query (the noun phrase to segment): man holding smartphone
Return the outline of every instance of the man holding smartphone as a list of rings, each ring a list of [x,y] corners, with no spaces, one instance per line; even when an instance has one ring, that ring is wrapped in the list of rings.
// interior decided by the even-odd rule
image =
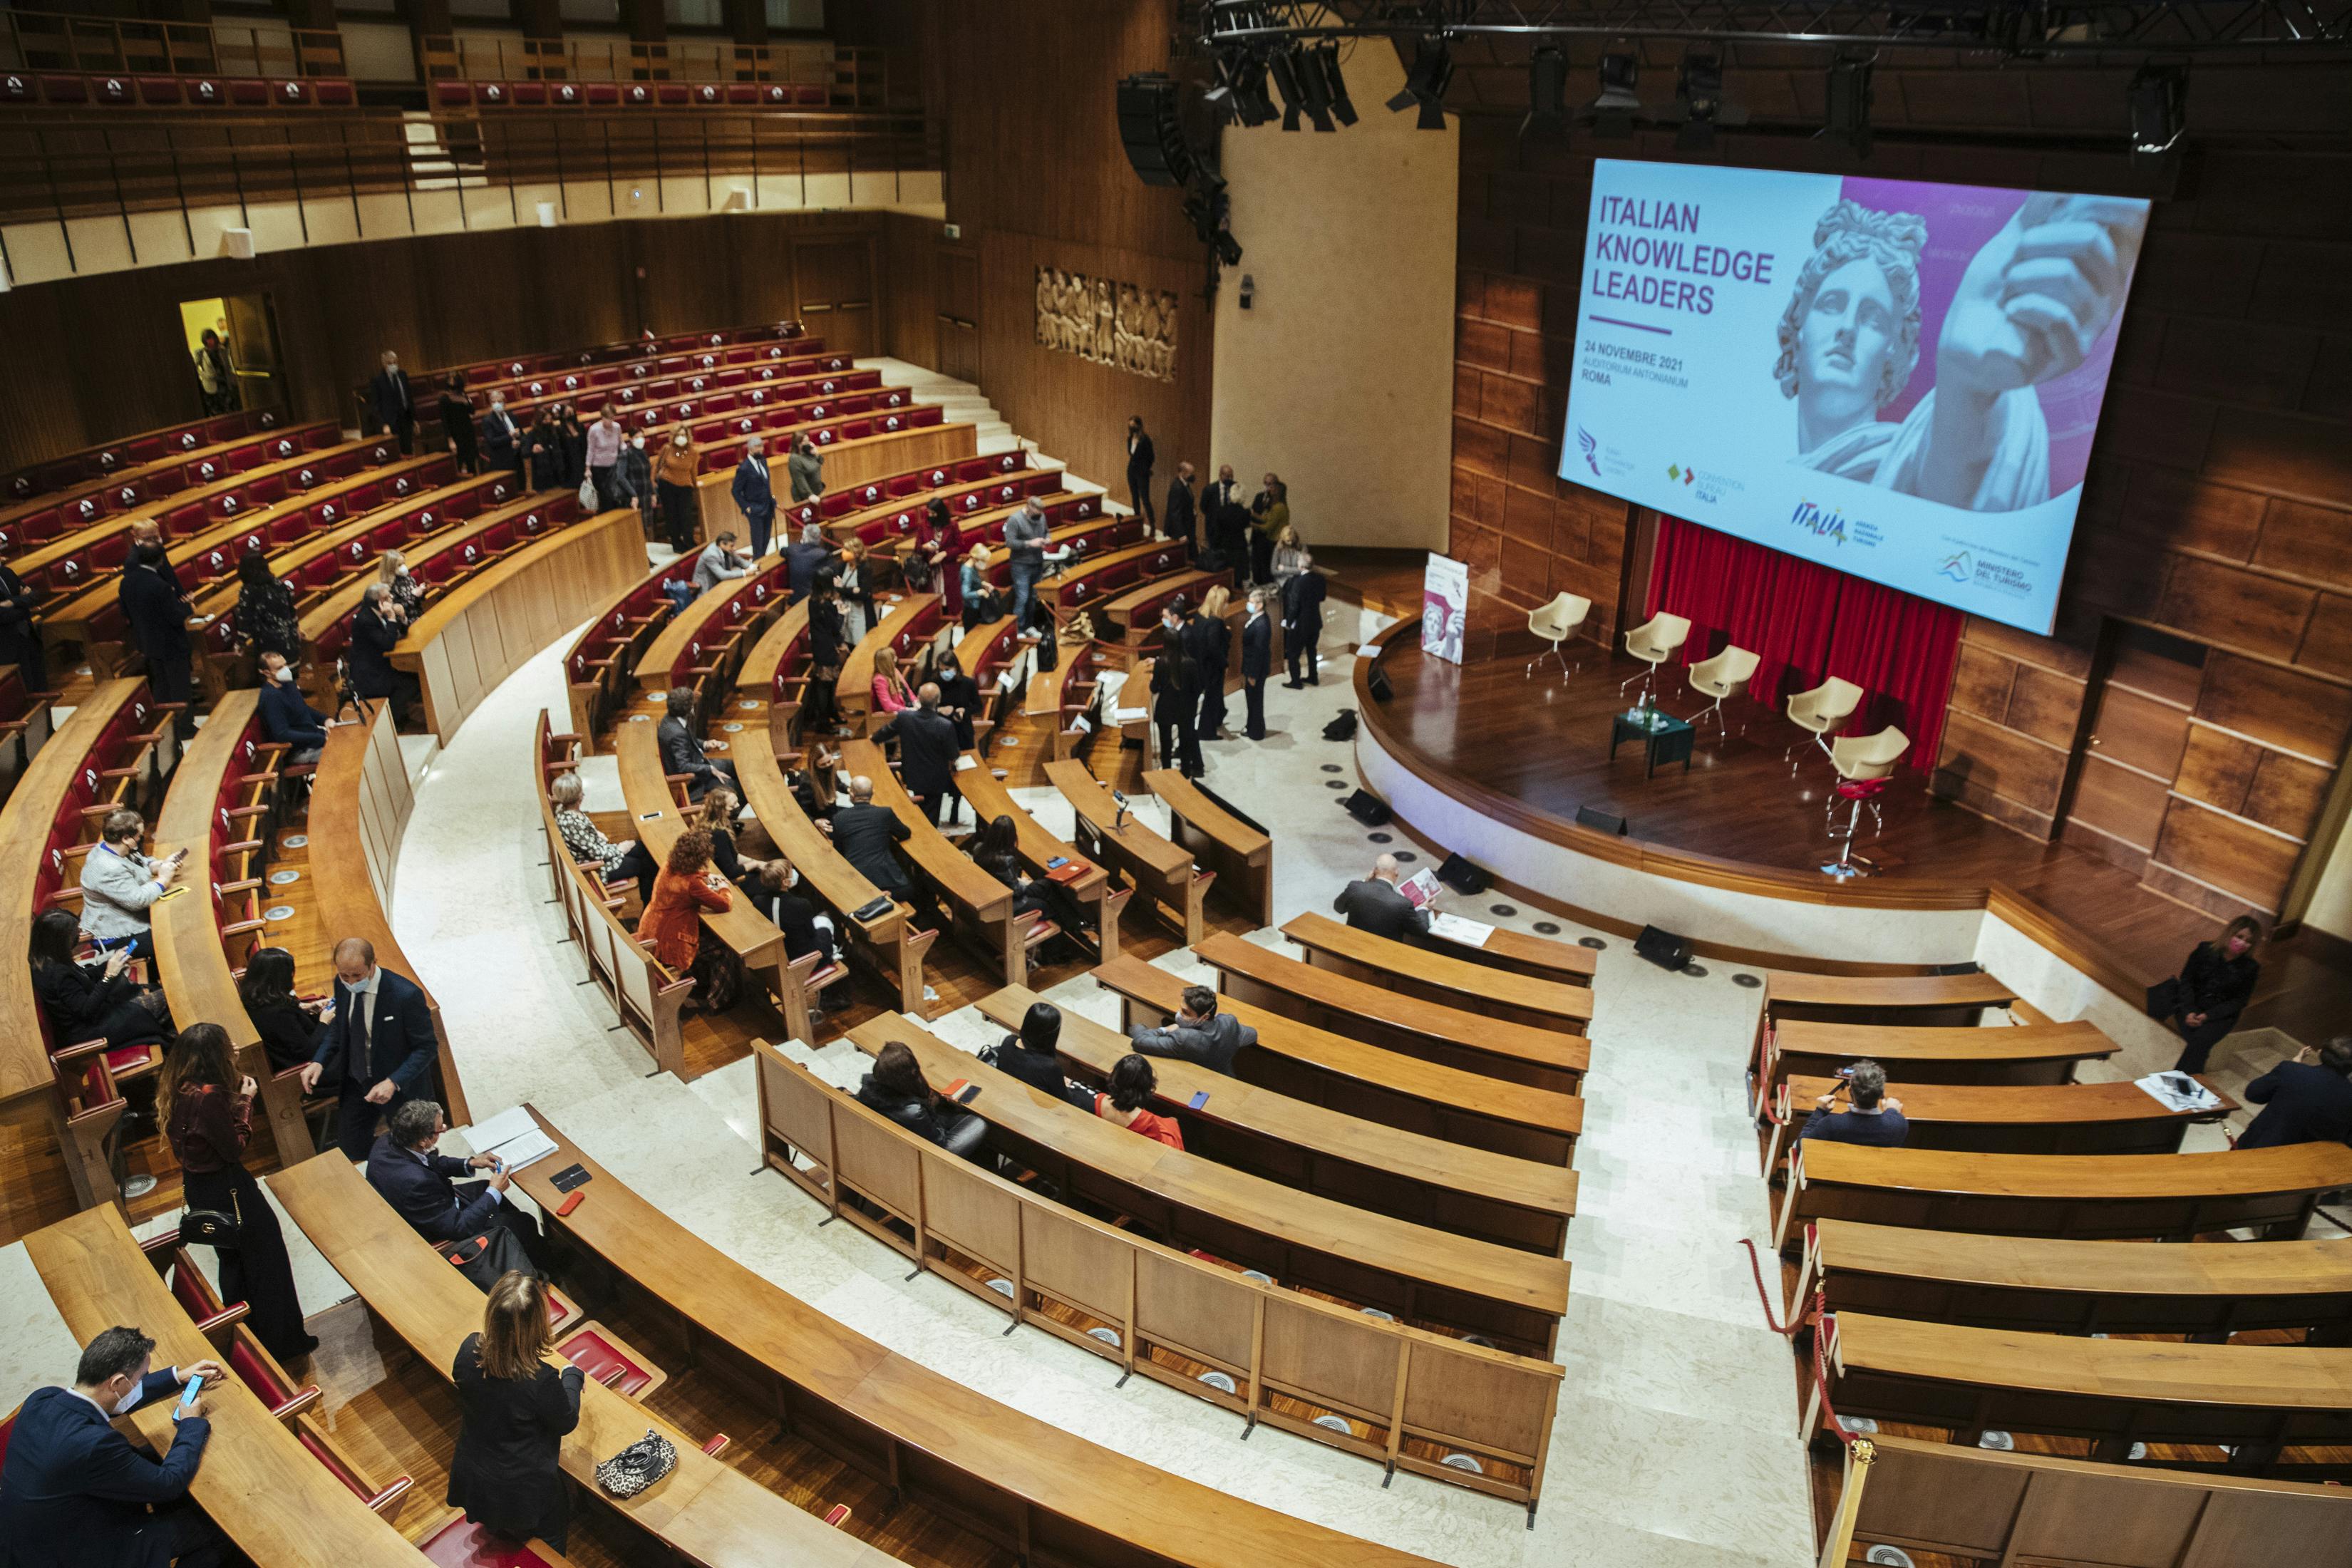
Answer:
[[[81,929],[91,940],[110,952],[126,947],[131,957],[152,961],[153,949],[150,910],[172,888],[187,856],[184,849],[160,860],[143,853],[140,847],[146,827],[140,813],[124,807],[110,813],[101,824],[101,839],[84,858],[80,883],[82,893]]]
[[[1901,1147],[1907,1138],[1907,1124],[1899,1100],[1885,1095],[1885,1069],[1876,1062],[1864,1058],[1841,1071],[1842,1085],[1819,1099],[1798,1136],[1800,1143],[1808,1138],[1877,1147]],[[1841,1093],[1850,1101],[1846,1109],[1834,1108]]]

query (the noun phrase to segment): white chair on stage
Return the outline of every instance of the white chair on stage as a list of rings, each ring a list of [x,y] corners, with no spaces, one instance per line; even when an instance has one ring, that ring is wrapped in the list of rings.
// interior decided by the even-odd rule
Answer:
[[[1621,692],[1638,679],[1643,685],[1642,701],[1646,702],[1656,668],[1684,646],[1692,626],[1687,618],[1662,612],[1624,634],[1626,650],[1649,667],[1641,674],[1621,684]]]
[[[1883,831],[1883,815],[1879,801],[1899,759],[1908,751],[1909,739],[1891,725],[1873,735],[1839,737],[1830,747],[1832,763],[1840,776],[1826,807],[1827,825],[1832,837],[1837,837],[1836,812],[1842,802],[1849,807],[1839,858],[1820,868],[1824,873],[1843,880],[1869,873],[1868,862],[1856,863],[1852,855],[1852,845],[1858,829],[1860,813],[1865,806],[1874,814],[1874,837]]]
[[[1588,619],[1591,607],[1591,599],[1563,591],[1549,602],[1528,614],[1528,629],[1534,636],[1550,644],[1549,654],[1559,661],[1565,676],[1580,668],[1580,662],[1571,669],[1559,648]],[[1527,665],[1528,678],[1543,656],[1539,655]]]
[[[1760,655],[1731,644],[1714,656],[1686,668],[1686,678],[1693,691],[1712,700],[1707,709],[1692,720],[1695,727],[1711,713],[1717,720],[1719,734],[1724,731],[1723,702],[1744,690],[1759,667]]]
[[[1852,716],[1864,692],[1858,685],[1831,676],[1819,687],[1790,696],[1785,711],[1791,721],[1814,734],[1814,742],[1827,755],[1832,755],[1825,735]],[[1784,760],[1790,760],[1803,742],[1796,742],[1784,752]],[[1793,778],[1798,767],[1792,760],[1791,773]]]

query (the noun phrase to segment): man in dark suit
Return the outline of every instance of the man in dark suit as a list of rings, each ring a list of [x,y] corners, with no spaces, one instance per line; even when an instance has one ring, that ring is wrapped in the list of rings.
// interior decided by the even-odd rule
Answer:
[[[657,727],[656,741],[666,774],[689,774],[688,798],[698,803],[709,789],[722,784],[740,794],[732,763],[714,760],[695,732],[696,694],[690,687],[672,687],[665,697],[665,716]]]
[[[541,1263],[541,1235],[537,1221],[508,1200],[513,1175],[486,1152],[461,1159],[439,1154],[435,1149],[447,1124],[440,1105],[427,1099],[413,1099],[403,1101],[388,1120],[386,1131],[373,1142],[367,1158],[366,1180],[406,1223],[428,1242],[443,1245],[481,1235],[493,1224],[513,1232],[535,1264]],[[456,1179],[477,1170],[491,1170],[489,1179],[458,1184]]]
[[[226,1373],[212,1360],[151,1372],[153,1340],[134,1327],[102,1330],[81,1352],[72,1388],[43,1387],[29,1394],[17,1413],[0,1471],[0,1559],[13,1568],[215,1568],[226,1560],[226,1542],[216,1526],[185,1499],[209,1437],[206,1396],[199,1395],[188,1415],[174,1415],[173,1440],[161,1461],[137,1447],[110,1424],[113,1418],[173,1394],[198,1374],[210,1387]]]
[[[1197,508],[1193,488],[1195,473],[1192,464],[1187,461],[1180,463],[1176,477],[1169,486],[1160,521],[1160,530],[1164,538],[1184,540],[1188,555],[1196,554],[1199,547],[1196,537]]]
[[[838,961],[834,921],[800,893],[797,875],[787,858],[780,854],[764,862],[744,885],[755,909],[782,931],[788,962],[814,952],[820,956],[821,966]]]
[[[134,547],[122,570],[117,596],[127,624],[129,643],[144,658],[149,683],[159,701],[185,703],[192,699],[192,647],[187,624],[193,609],[174,580],[167,574],[168,554],[161,543],[141,542]]]
[[[360,608],[354,613],[348,656],[352,688],[363,698],[387,700],[392,703],[396,725],[405,720],[418,703],[422,689],[416,674],[394,668],[388,656],[404,635],[407,624],[404,614],[392,599],[389,585],[380,582],[367,585]]]
[[[916,707],[898,712],[872,733],[877,744],[896,738],[899,743],[899,773],[905,788],[935,825],[940,821],[942,802],[951,798],[957,802],[959,816],[961,797],[955,782],[956,764],[961,752],[954,722],[939,711],[941,692],[938,685],[928,681],[918,689]]]
[[[1245,557],[1248,513],[1231,464],[1221,465],[1217,479],[1209,485],[1201,503],[1206,546],[1221,554],[1228,570]]]
[[[830,820],[818,825],[831,836],[836,850],[877,889],[916,908],[919,915],[939,929],[948,929],[948,911],[928,889],[917,885],[899,862],[891,846],[910,838],[911,831],[892,809],[873,804],[873,780],[859,774],[850,780],[851,805],[837,809]]]
[[[734,474],[731,489],[732,500],[749,522],[754,558],[766,555],[776,507],[761,436],[748,437],[744,456]]]
[[[293,679],[293,672],[283,655],[273,649],[261,653],[259,659],[261,689],[257,705],[268,741],[289,748],[282,760],[286,764],[298,765],[317,762],[326,742],[330,717],[310,707]]]
[[[1242,668],[1246,707],[1245,737],[1254,741],[1265,740],[1265,685],[1270,675],[1273,623],[1266,607],[1266,594],[1262,590],[1252,590],[1248,601],[1248,616],[1242,635]]]
[[[1132,508],[1150,523],[1154,521],[1150,487],[1155,460],[1155,448],[1139,415],[1130,416],[1128,426],[1128,448],[1127,477]]]
[[[800,541],[785,550],[787,584],[793,604],[809,597],[819,572],[835,559],[835,552],[818,523],[804,524]]]
[[[2352,1143],[2352,1037],[2337,1037],[2317,1051],[2306,1047],[2294,1059],[2282,1063],[2248,1084],[2243,1098],[2264,1107],[2234,1146],[2245,1150],[2315,1142]]]
[[[1323,627],[1322,606],[1327,595],[1326,583],[1319,572],[1309,566],[1286,582],[1280,589],[1286,658],[1289,677],[1285,685],[1289,689],[1319,684],[1318,646]]]
[[[1193,664],[1197,676],[1197,708],[1194,728],[1197,742],[1223,739],[1226,710],[1224,683],[1230,648],[1230,626],[1221,616],[1213,617],[1202,612],[1200,606],[1188,605],[1178,633],[1181,651]]]
[[[338,981],[329,1005],[321,1014],[312,1059],[299,1070],[303,1089],[309,1093],[323,1082],[339,1089],[339,1147],[353,1162],[366,1158],[375,1142],[375,1122],[414,1094],[430,1091],[438,1047],[425,994],[413,980],[378,967],[373,944],[361,938],[345,938],[332,951]]]
[[[416,419],[415,401],[410,384],[394,352],[385,351],[381,357],[381,368],[370,382],[370,398],[373,410],[383,429],[396,436],[403,455],[414,455]]]
[[[1409,942],[1429,931],[1431,921],[1428,911],[1417,908],[1397,888],[1401,868],[1393,856],[1384,853],[1377,858],[1370,879],[1350,881],[1333,903],[1334,910],[1345,916],[1349,927],[1396,941]]]
[[[504,391],[492,391],[488,411],[479,420],[479,446],[487,467],[511,470],[520,482],[523,469],[523,462],[520,445],[520,428],[506,407]]]
[[[1241,1050],[1256,1045],[1257,1032],[1231,1015],[1218,1013],[1216,993],[1205,986],[1189,984],[1181,993],[1179,1013],[1160,1029],[1139,1025],[1128,1028],[1129,1044],[1139,1054],[1186,1060],[1222,1075],[1232,1076],[1234,1060]]]

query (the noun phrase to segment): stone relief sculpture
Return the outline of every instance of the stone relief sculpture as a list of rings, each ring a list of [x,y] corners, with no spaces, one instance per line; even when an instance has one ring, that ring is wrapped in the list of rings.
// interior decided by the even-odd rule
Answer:
[[[1043,267],[1037,268],[1035,342],[1042,347],[1069,353],[1151,379],[1172,381],[1174,372],[1177,296]]]

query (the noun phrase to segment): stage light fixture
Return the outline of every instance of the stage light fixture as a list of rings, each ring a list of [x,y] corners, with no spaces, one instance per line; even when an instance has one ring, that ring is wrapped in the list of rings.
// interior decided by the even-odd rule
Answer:
[[[1418,42],[1403,89],[1386,102],[1390,110],[1401,112],[1409,108],[1418,108],[1417,129],[1444,130],[1444,98],[1454,70],[1448,42],[1442,35],[1425,38]]]
[[[1297,102],[1317,132],[1334,132],[1337,129],[1333,117],[1334,104],[1323,67],[1315,51],[1302,48],[1292,51],[1293,72],[1300,96]]]
[[[1295,52],[1288,49],[1277,49],[1272,52],[1268,64],[1274,85],[1283,103],[1281,129],[1286,132],[1297,132],[1300,127],[1304,97],[1295,63]]]
[[[1204,95],[1204,103],[1224,121],[1252,128],[1274,121],[1278,113],[1268,93],[1266,64],[1262,58],[1244,52],[1234,52],[1222,57],[1218,62],[1219,82]]]
[[[2128,88],[2132,154],[2135,162],[2156,162],[2168,155],[2185,132],[2185,103],[2189,75],[2187,65],[2176,62],[2148,62],[2137,72]]]
[[[1604,53],[1599,63],[1600,91],[1586,111],[1597,136],[1614,138],[1631,137],[1633,131],[1633,120],[1642,108],[1637,89],[1639,65],[1638,57],[1629,52]]]
[[[1326,41],[1309,53],[1322,75],[1332,114],[1339,124],[1351,126],[1357,123],[1359,117],[1349,94],[1341,67],[1339,45],[1335,42]]]
[[[1720,57],[1711,49],[1694,47],[1685,55],[1680,68],[1674,118],[1683,122],[1677,136],[1678,150],[1703,152],[1713,149],[1717,127],[1747,124],[1748,110],[1725,100]]]
[[[1563,51],[1547,45],[1535,50],[1529,61],[1528,84],[1529,110],[1520,128],[1522,136],[1532,127],[1552,132],[1565,128],[1565,97],[1568,63]]]
[[[1860,158],[1870,156],[1872,135],[1871,116],[1874,60],[1870,57],[1840,57],[1832,63],[1827,77],[1825,127],[1822,134],[1845,142]]]

